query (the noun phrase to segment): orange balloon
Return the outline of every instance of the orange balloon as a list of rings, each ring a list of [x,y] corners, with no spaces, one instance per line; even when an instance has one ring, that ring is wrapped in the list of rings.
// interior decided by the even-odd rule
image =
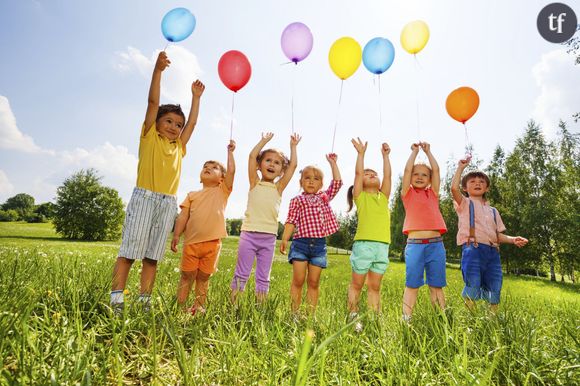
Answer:
[[[449,115],[454,119],[462,123],[464,123],[472,117],[477,111],[479,104],[479,97],[476,91],[469,87],[461,87],[451,92],[447,98],[446,103],[446,109]]]

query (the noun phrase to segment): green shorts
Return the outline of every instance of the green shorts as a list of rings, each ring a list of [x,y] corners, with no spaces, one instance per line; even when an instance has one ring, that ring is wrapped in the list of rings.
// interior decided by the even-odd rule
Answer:
[[[352,253],[350,257],[351,266],[353,271],[358,274],[366,274],[369,270],[379,274],[383,274],[386,272],[389,261],[388,256],[389,244],[375,241],[359,240],[354,242],[352,249]]]

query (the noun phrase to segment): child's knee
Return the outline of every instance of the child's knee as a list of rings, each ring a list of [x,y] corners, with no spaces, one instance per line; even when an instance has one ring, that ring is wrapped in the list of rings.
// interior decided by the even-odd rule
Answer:
[[[196,271],[181,271],[181,280],[184,281],[191,282],[196,279]]]
[[[307,281],[308,288],[315,290],[318,290],[319,286],[319,279],[313,279],[309,278]]]

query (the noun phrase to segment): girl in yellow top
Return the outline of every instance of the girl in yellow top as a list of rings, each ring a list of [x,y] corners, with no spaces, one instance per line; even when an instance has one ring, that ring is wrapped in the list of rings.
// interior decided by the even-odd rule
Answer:
[[[255,281],[257,299],[261,302],[265,300],[269,289],[270,277],[278,228],[278,216],[282,193],[291,179],[296,169],[297,163],[297,153],[296,148],[301,138],[298,134],[293,134],[290,141],[291,155],[289,161],[281,151],[274,149],[261,150],[271,140],[274,134],[269,132],[262,135],[261,139],[252,150],[249,155],[248,172],[250,188],[245,216],[242,225],[238,248],[238,257],[233,279],[231,283],[231,298],[234,303],[239,292],[243,291],[251,273],[254,260],[256,260]]]
[[[357,152],[357,156],[354,185],[349,188],[348,194],[349,212],[352,208],[354,199],[356,205],[358,222],[350,259],[352,271],[352,277],[348,292],[349,320],[353,320],[358,316],[360,293],[365,282],[367,280],[368,307],[378,313],[380,309],[380,289],[382,278],[389,264],[388,253],[390,241],[390,215],[388,204],[391,188],[391,167],[389,158],[390,148],[387,143],[382,143],[381,150],[383,161],[383,179],[382,184],[375,170],[364,168],[364,157],[367,147],[367,142],[363,142],[359,138],[351,140]],[[362,324],[358,321],[354,327],[358,331],[362,330]]]

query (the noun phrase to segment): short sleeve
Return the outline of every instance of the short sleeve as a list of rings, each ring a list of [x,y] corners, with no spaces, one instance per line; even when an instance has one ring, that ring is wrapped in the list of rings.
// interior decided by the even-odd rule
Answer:
[[[180,208],[182,209],[189,208],[191,205],[191,199],[190,197],[192,193],[190,191],[182,203],[180,204]]]
[[[496,228],[498,233],[501,233],[505,231],[506,229],[506,228],[500,215],[497,209],[493,208],[494,212],[495,210],[496,218]]]

